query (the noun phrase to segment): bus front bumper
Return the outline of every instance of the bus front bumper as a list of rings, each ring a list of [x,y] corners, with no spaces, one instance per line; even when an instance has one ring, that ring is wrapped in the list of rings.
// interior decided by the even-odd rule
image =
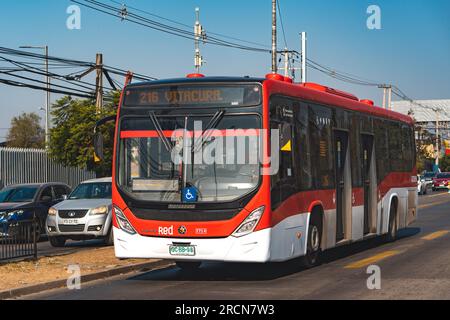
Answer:
[[[270,235],[271,229],[266,229],[254,232],[243,237],[211,238],[207,239],[201,238],[188,238],[190,239],[176,238],[148,237],[137,234],[131,235],[118,228],[114,227],[114,240],[115,254],[117,258],[148,258],[178,260],[199,261],[217,261],[240,262],[267,262],[270,258]],[[191,256],[187,256],[173,255],[169,253],[171,245],[182,243],[195,247],[195,255]]]

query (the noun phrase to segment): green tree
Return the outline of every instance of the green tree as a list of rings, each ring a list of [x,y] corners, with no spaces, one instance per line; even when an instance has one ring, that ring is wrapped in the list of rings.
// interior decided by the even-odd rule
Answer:
[[[442,172],[450,172],[450,156],[448,155],[446,155],[441,158],[440,158],[439,162],[439,166]]]
[[[105,125],[100,128],[104,136],[104,160],[98,164],[94,163],[93,139],[95,123],[102,118],[108,116],[116,114],[119,97],[119,93],[115,92],[111,97],[113,102],[105,105],[101,114],[96,115],[95,101],[87,99],[81,100],[78,99],[74,100],[69,97],[64,97],[56,102],[52,107],[53,127],[50,131],[50,144],[49,149],[51,157],[60,163],[66,166],[75,166],[95,171],[98,177],[110,176],[112,172],[112,154],[114,135],[114,124],[110,123]]]
[[[26,148],[43,148],[45,145],[45,132],[40,123],[41,119],[38,114],[34,113],[23,113],[16,117],[12,118],[11,123],[11,127],[9,130],[7,137],[7,147]]]

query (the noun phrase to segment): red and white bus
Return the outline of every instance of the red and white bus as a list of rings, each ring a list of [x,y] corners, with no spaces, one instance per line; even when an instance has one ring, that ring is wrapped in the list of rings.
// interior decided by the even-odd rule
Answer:
[[[321,252],[334,247],[378,236],[394,240],[398,231],[415,220],[417,213],[417,195],[413,122],[410,117],[374,106],[370,100],[360,100],[354,95],[313,83],[297,84],[279,74],[270,74],[263,78],[207,77],[194,73],[184,78],[129,84],[123,90],[117,115],[113,161],[113,218],[115,253],[118,258],[156,258],[177,260],[178,266],[188,268],[197,267],[203,261],[257,262],[284,261],[302,256],[309,267],[317,264]],[[207,148],[221,134],[228,142],[239,138],[246,143],[228,143],[219,156],[215,152],[212,158],[232,160],[209,163],[192,161],[198,149]],[[272,162],[236,162],[239,152],[243,161],[259,153]],[[174,149],[180,157],[179,162],[173,160]],[[278,159],[278,167],[273,170],[273,159]],[[100,147],[96,146],[97,154],[101,153]]]

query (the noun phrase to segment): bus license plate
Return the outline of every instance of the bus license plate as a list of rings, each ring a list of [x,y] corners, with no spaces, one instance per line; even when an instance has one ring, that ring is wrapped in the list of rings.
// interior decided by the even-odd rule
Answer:
[[[169,251],[170,255],[177,256],[195,256],[195,247],[193,246],[188,246],[172,245],[169,247]]]

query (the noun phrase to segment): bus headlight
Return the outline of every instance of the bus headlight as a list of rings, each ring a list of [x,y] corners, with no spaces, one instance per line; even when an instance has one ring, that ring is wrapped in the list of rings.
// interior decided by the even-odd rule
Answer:
[[[241,237],[249,234],[252,233],[262,216],[264,212],[265,208],[264,206],[261,206],[250,213],[249,215],[241,224],[232,235],[232,236],[237,237]]]
[[[96,208],[90,209],[90,215],[96,215],[107,214],[109,211],[108,206],[104,205]]]
[[[132,235],[136,234],[136,232],[128,220],[120,209],[114,206],[114,211],[116,218],[118,224],[121,229],[126,232]]]

